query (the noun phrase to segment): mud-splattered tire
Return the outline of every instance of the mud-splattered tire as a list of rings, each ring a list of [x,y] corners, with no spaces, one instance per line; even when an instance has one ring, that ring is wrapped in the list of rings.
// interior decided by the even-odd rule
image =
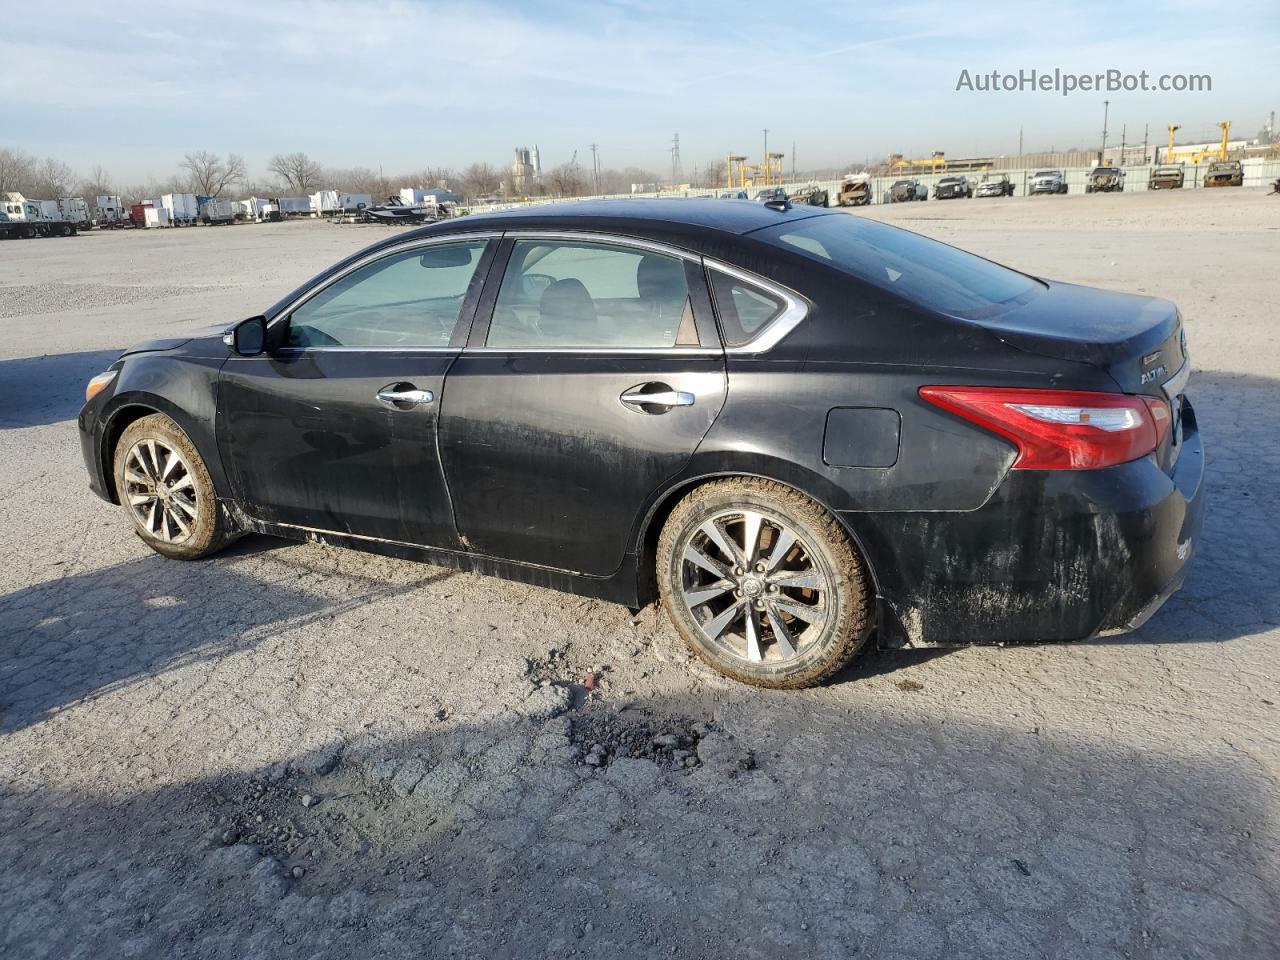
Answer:
[[[722,674],[749,684],[774,688],[798,688],[816,684],[842,668],[858,653],[874,626],[874,601],[866,566],[838,521],[824,508],[783,484],[755,478],[741,478],[712,482],[696,489],[675,507],[661,531],[656,557],[656,572],[662,602],[678,632],[696,655]]]
[[[113,456],[113,476],[121,504],[139,537],[155,551],[167,557],[186,560],[199,559],[220,550],[230,542],[206,465],[190,439],[172,419],[162,414],[154,414],[139,419],[128,426],[119,438]]]

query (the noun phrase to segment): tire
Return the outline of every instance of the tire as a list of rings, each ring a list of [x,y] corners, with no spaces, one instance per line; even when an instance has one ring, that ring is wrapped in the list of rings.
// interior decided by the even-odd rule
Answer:
[[[206,465],[190,439],[172,419],[162,414],[154,414],[139,419],[127,427],[120,437],[113,454],[113,474],[120,501],[138,536],[157,553],[173,559],[194,560],[213,554],[230,542]],[[170,459],[176,454],[177,464]]]
[[[723,675],[755,686],[786,689],[814,686],[846,665],[862,647],[874,626],[874,600],[866,567],[838,521],[821,506],[785,485],[752,477],[710,482],[689,494],[673,509],[660,534],[656,558],[656,573],[662,602],[675,628],[694,654]],[[743,565],[752,522],[757,526],[756,547]]]

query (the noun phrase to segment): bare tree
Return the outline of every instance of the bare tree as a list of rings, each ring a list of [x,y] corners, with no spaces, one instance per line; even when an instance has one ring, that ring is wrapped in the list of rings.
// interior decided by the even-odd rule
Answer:
[[[355,167],[346,169],[327,169],[324,174],[326,181],[330,187],[352,193],[366,193],[378,201],[383,200],[390,192],[389,183],[381,173],[370,168]]]
[[[584,190],[585,182],[580,167],[575,163],[564,163],[553,169],[548,176],[548,184],[551,192],[558,196],[568,197],[581,195]]]
[[[241,156],[234,154],[228,154],[225,160],[206,150],[186,154],[180,164],[181,168],[187,172],[193,192],[204,196],[217,197],[231,184],[245,181],[246,176],[245,164]]]
[[[47,157],[35,166],[29,187],[29,195],[46,200],[69,195],[74,174],[69,166],[51,157]]]
[[[301,193],[308,193],[319,187],[322,171],[321,165],[308,157],[304,152],[293,153],[273,156],[268,166],[269,170],[283,179],[288,187]]]
[[[101,165],[95,165],[88,177],[81,181],[79,192],[90,201],[96,196],[108,196],[113,194],[114,188],[108,173]]]
[[[498,172],[493,167],[486,163],[473,163],[462,172],[461,181],[464,194],[471,198],[489,195],[497,191],[501,182],[501,178]]]
[[[5,148],[0,150],[0,193],[9,192],[24,192],[30,188],[35,166],[35,159],[19,150]]]

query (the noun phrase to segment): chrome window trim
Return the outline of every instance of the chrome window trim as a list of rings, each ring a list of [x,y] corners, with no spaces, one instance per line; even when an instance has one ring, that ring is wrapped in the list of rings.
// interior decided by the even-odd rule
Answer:
[[[487,353],[494,354],[591,355],[651,356],[656,357],[679,356],[700,356],[719,357],[725,352],[721,349],[697,347],[582,347],[497,347],[480,346],[464,348],[463,352],[469,354]]]
[[[808,316],[809,304],[800,295],[780,285],[748,271],[712,259],[704,259],[705,266],[709,269],[734,278],[742,282],[759,288],[783,301],[785,305],[781,312],[745,343],[737,346],[725,346],[725,353],[729,355],[753,355],[767,352],[795,329]]]
[[[697,263],[702,259],[699,255],[685,249],[659,242],[602,232],[549,230],[533,228],[517,228],[503,232],[506,237],[513,240],[562,240],[634,247]]]
[[[478,240],[488,241],[502,238],[502,231],[482,231],[471,233],[454,233],[433,237],[427,237],[409,241],[374,251],[323,282],[305,291],[279,311],[268,323],[268,329],[285,319],[289,318],[295,310],[331,285],[370,264],[385,258],[423,247],[452,242],[466,242]]]
[[[288,346],[277,348],[272,354],[298,354],[316,352],[358,352],[411,353],[456,354],[462,352],[462,347],[439,346],[322,346]]]

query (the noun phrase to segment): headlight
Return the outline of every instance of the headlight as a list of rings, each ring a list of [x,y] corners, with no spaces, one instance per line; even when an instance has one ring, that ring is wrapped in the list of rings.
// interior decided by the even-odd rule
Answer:
[[[86,403],[108,386],[113,381],[116,376],[118,371],[114,370],[110,370],[93,377],[86,386],[85,393],[85,401]]]

